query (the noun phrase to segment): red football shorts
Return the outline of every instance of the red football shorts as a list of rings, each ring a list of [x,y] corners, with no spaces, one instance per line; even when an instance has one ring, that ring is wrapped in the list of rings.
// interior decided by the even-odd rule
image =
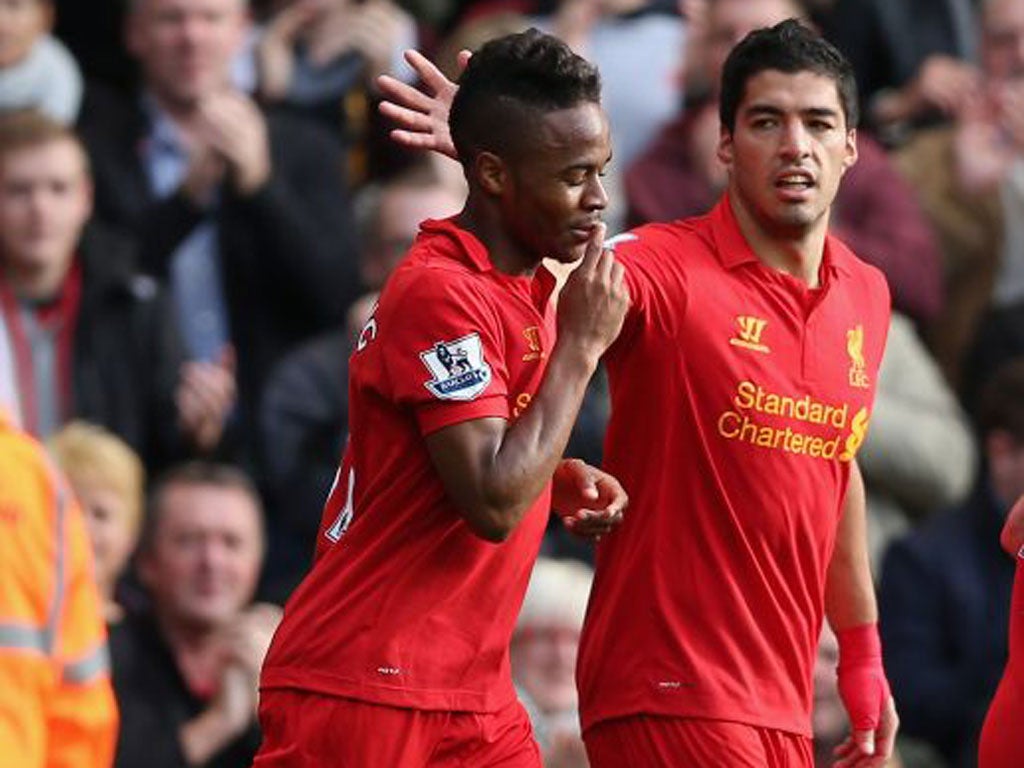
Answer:
[[[518,701],[494,713],[439,712],[397,708],[342,698],[288,690],[262,691],[259,712],[263,741],[253,768],[460,768],[467,766],[486,768],[541,768],[542,762],[527,713]]]
[[[814,768],[812,742],[809,738],[791,733],[724,721],[638,715],[601,722],[585,732],[584,739],[591,768],[622,768],[626,766],[642,766],[646,768],[677,768],[681,766],[702,768]]]

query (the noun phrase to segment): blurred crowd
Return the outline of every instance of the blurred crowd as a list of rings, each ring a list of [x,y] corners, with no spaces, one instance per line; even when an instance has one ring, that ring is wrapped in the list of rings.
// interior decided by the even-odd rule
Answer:
[[[310,563],[321,510],[347,436],[347,357],[387,276],[414,239],[420,220],[454,215],[465,197],[460,167],[446,159],[398,148],[378,110],[377,74],[414,81],[402,51],[417,47],[455,78],[459,51],[531,25],[558,35],[600,67],[615,151],[609,175],[609,229],[706,213],[726,185],[715,150],[719,134],[716,83],[727,51],[751,30],[797,16],[835,42],[856,66],[862,105],[858,163],[842,182],[832,229],[889,278],[894,310],[870,433],[861,453],[887,668],[902,720],[901,764],[955,768],[974,765],[979,727],[1004,665],[1013,563],[1001,553],[997,533],[1011,503],[1024,492],[1024,0],[362,0],[0,0],[0,407],[48,446],[86,512],[121,715],[117,766],[248,765],[259,739],[255,711],[257,673],[284,602]],[[590,546],[551,526],[512,645],[512,666],[550,767],[586,766],[576,719],[572,668],[590,581]],[[814,722],[822,764],[848,728],[834,686],[835,641],[825,627]],[[599,462],[608,407],[606,379],[595,377],[569,449],[572,455]]]

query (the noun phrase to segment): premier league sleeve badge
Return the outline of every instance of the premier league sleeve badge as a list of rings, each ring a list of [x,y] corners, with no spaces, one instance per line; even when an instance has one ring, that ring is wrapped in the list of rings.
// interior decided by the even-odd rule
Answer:
[[[456,340],[436,342],[431,348],[420,353],[421,359],[433,377],[423,384],[437,399],[461,401],[473,400],[486,389],[492,378],[491,368],[484,359],[482,342],[478,333],[474,332]]]

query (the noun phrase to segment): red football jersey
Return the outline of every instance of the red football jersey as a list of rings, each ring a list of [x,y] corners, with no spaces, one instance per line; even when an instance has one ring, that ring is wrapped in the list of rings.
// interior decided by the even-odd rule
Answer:
[[[614,245],[625,270],[632,303],[622,334],[606,355],[613,409],[605,446],[605,469],[620,479],[631,499],[624,525],[600,542],[597,571],[581,644],[578,672],[584,728],[608,718],[641,713],[728,720],[810,736],[813,665],[823,610],[824,585],[852,460],[865,436],[889,320],[889,296],[884,277],[831,237],[827,241],[817,290],[760,262],[739,231],[727,197],[706,217],[640,228]]]
[[[553,277],[541,268],[534,278],[508,276],[494,269],[480,241],[449,221],[426,221],[409,255],[390,279],[358,341],[350,363],[350,440],[325,509],[314,568],[289,600],[264,666],[261,687],[301,689],[395,706],[435,710],[492,712],[514,700],[508,657],[509,640],[549,514],[550,484],[504,544],[489,543],[473,534],[447,496],[426,450],[424,435],[456,423],[488,416],[514,420],[528,405],[539,386],[554,339]]]
[[[1021,725],[1024,721],[1024,549],[1018,555],[1016,573],[1011,604],[1009,636],[1010,647],[1007,665],[986,717],[980,738],[978,768],[1016,768],[1024,762],[1024,740],[1021,736]]]

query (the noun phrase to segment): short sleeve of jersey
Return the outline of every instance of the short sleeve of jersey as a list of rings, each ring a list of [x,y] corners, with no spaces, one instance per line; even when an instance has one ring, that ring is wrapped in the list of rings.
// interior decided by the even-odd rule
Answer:
[[[630,297],[630,306],[622,330],[611,350],[628,345],[639,329],[653,322],[664,324],[679,321],[685,315],[686,301],[686,275],[680,260],[678,238],[667,228],[671,225],[648,225],[612,238],[608,242],[625,271],[625,281]]]
[[[414,276],[410,274],[391,292],[386,291],[378,308],[380,352],[395,403],[414,409],[421,433],[426,434],[456,423],[487,417],[508,418],[507,373],[503,354],[502,333],[498,314],[474,276],[440,270],[429,270]]]

